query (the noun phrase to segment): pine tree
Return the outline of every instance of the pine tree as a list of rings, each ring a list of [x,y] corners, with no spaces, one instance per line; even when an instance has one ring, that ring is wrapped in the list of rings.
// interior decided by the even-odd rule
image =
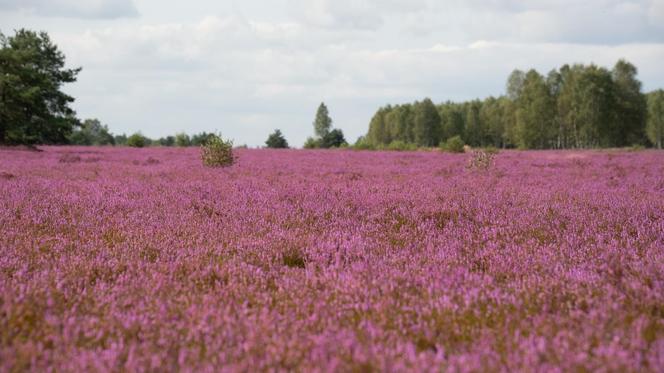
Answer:
[[[265,143],[268,148],[283,149],[289,148],[288,142],[287,141],[279,129],[276,129],[272,134],[271,133]]]

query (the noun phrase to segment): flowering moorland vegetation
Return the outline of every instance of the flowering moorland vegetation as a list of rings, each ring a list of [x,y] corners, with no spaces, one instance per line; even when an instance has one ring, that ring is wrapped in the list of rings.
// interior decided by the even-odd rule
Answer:
[[[0,371],[39,370],[71,371],[258,370],[362,371],[517,370],[658,371],[664,364],[664,152],[500,152],[487,167],[469,167],[469,154],[330,151],[239,150],[236,165],[219,169],[203,167],[198,149],[45,148],[44,153],[0,149]]]

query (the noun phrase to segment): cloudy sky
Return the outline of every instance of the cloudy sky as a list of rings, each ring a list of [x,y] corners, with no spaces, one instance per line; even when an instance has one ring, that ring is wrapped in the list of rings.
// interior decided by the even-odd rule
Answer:
[[[177,132],[220,131],[238,144],[261,145],[270,131],[279,127],[292,145],[300,146],[313,131],[311,124],[319,102],[327,102],[335,126],[341,128],[350,142],[366,132],[369,120],[378,106],[430,97],[435,101],[462,100],[503,94],[506,76],[515,68],[535,68],[544,73],[564,63],[582,62],[611,66],[622,57],[638,66],[645,91],[664,87],[664,0],[547,0],[525,1],[503,0],[302,0],[240,1],[194,0],[171,2],[160,0],[0,0],[0,31],[8,35],[20,27],[47,31],[67,56],[69,65],[84,67],[77,83],[65,87],[77,99],[74,106],[81,118],[97,117],[116,133],[140,131],[153,138]]]

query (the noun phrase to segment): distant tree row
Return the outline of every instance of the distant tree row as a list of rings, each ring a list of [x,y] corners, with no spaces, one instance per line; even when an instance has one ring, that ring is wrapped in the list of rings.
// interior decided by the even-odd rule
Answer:
[[[447,102],[436,105],[429,99],[409,104],[381,107],[372,118],[367,135],[358,141],[371,146],[387,146],[394,142],[409,144],[421,147],[433,147],[457,135],[467,144],[480,147],[491,146],[506,148],[515,147],[526,149],[548,149],[614,147],[634,145],[653,145],[661,148],[663,144],[664,122],[664,94],[662,90],[643,95],[635,66],[622,59],[611,70],[593,65],[565,65],[543,76],[535,70],[524,72],[516,69],[508,78],[506,95],[460,103]]]

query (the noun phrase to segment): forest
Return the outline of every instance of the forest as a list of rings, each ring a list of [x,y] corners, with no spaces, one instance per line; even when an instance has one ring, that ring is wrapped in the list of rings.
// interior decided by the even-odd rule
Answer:
[[[457,135],[467,144],[474,147],[537,149],[600,148],[634,146],[649,146],[662,147],[664,120],[664,91],[659,90],[646,94],[642,93],[642,84],[637,77],[637,67],[625,60],[619,60],[611,70],[593,64],[587,65],[580,64],[566,65],[551,71],[545,76],[533,69],[527,71],[515,70],[508,76],[505,95],[457,103],[449,101],[435,105],[429,98],[413,103],[381,107],[372,118],[367,135],[358,142],[366,147],[386,147],[394,143],[425,147],[434,147]]]

